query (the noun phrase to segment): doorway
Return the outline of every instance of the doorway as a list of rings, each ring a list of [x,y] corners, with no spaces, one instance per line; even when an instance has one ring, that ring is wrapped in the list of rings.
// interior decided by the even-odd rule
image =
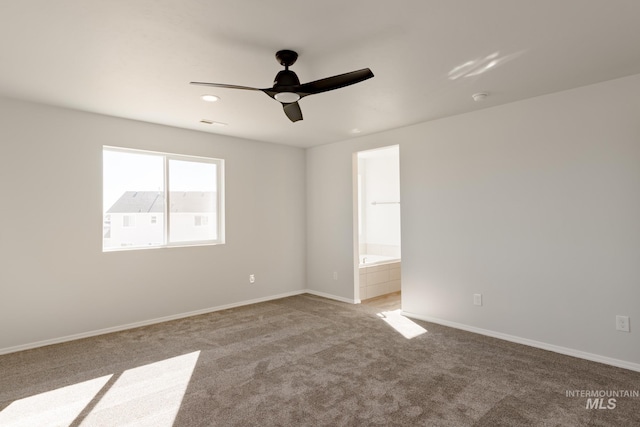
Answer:
[[[386,147],[358,152],[354,160],[356,184],[354,190],[355,231],[354,260],[356,275],[356,287],[355,292],[357,299],[364,303],[400,306],[401,280],[401,240],[399,145]]]

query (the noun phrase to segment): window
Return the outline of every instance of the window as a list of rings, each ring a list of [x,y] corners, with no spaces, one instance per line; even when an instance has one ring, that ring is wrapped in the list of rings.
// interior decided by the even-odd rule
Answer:
[[[223,160],[125,149],[112,147],[103,147],[103,252],[127,248],[170,247],[176,246],[217,244],[224,243],[223,200]]]
[[[135,227],[135,216],[131,215],[123,215],[123,227]]]
[[[208,217],[199,215],[194,217],[194,224],[196,227],[207,226],[208,224]]]

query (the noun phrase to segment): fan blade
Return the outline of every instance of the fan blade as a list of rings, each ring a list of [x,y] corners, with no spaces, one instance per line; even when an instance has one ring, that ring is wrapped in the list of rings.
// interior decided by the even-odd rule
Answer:
[[[206,86],[223,88],[238,89],[246,90],[263,91],[263,89],[256,88],[243,86],[234,85],[222,84],[213,83],[199,82],[190,82],[190,84],[195,85],[199,85]]]
[[[282,104],[283,106],[284,111],[288,118],[293,122],[295,122],[303,119],[302,113],[299,105],[297,101],[292,103]]]
[[[320,93],[340,88],[360,82],[375,77],[369,68],[359,70],[355,71],[303,84],[298,87],[296,92],[303,96]]]

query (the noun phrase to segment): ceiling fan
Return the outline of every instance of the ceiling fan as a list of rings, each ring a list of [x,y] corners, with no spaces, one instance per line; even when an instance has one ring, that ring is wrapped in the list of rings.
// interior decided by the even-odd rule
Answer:
[[[244,86],[201,82],[190,82],[190,84],[197,85],[236,89],[259,91],[280,102],[287,117],[293,122],[304,119],[300,107],[297,101],[306,96],[320,93],[340,88],[361,82],[374,76],[369,68],[359,70],[322,79],[307,83],[301,85],[297,75],[288,68],[296,62],[298,55],[294,50],[280,50],[275,54],[277,61],[286,68],[276,75],[272,88],[266,88],[262,89]]]

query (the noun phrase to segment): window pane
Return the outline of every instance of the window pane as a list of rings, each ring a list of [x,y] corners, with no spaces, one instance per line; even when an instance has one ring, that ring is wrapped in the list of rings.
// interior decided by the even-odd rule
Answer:
[[[164,245],[164,161],[163,156],[104,149],[103,157],[103,249],[126,247],[144,247]]]
[[[169,170],[169,226],[170,242],[174,243],[217,240],[219,234],[217,212],[218,189],[217,176],[217,164],[169,159]]]

